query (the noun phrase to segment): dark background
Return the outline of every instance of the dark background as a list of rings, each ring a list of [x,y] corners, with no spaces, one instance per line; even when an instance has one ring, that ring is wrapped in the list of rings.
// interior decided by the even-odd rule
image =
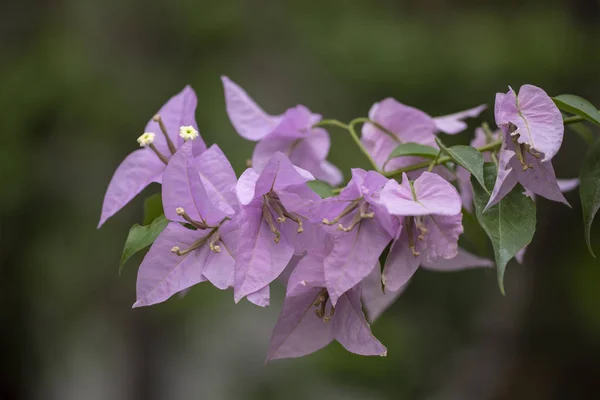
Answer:
[[[146,122],[164,101],[189,82],[199,94],[197,118],[205,142],[220,144],[240,174],[253,145],[236,135],[227,118],[219,75],[226,74],[243,86],[269,113],[280,113],[299,102],[329,118],[345,120],[365,115],[373,102],[389,96],[438,116],[486,102],[492,107],[495,93],[528,82],[542,87],[550,94],[575,93],[599,105],[600,17],[598,0],[558,0],[483,2],[475,0],[347,0],[341,1],[297,0],[144,1],[138,0],[4,1],[0,15],[0,341],[0,398],[75,399],[421,399],[596,399],[600,385],[600,265],[585,251],[578,194],[567,194],[573,208],[538,199],[538,229],[523,266],[511,262],[506,275],[507,297],[500,296],[493,270],[445,274],[420,271],[401,298],[372,328],[388,349],[388,358],[363,358],[345,352],[338,343],[303,359],[282,361],[263,366],[268,340],[279,311],[282,290],[277,291],[271,307],[263,310],[244,301],[234,307],[231,292],[220,292],[206,284],[198,286],[187,295],[147,309],[133,310],[137,257],[118,275],[120,253],[130,225],[141,221],[143,197],[160,190],[153,185],[101,229],[96,230],[104,192],[116,165],[134,148]],[[571,131],[565,132],[565,144],[554,162],[559,178],[575,177],[587,145]],[[329,158],[347,172],[351,166],[367,166],[345,133],[331,129],[334,150]],[[596,252],[600,253],[599,222],[592,233]],[[467,143],[475,124],[456,140]],[[491,110],[482,116],[493,123]]]

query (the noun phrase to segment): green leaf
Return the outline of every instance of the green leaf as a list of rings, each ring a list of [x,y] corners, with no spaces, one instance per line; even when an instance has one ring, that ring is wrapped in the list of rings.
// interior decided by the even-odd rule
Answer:
[[[592,145],[594,141],[594,138],[592,133],[590,129],[583,123],[573,123],[575,124],[571,124],[567,125],[567,127],[579,135],[588,145]]]
[[[600,207],[600,141],[597,141],[588,151],[584,158],[581,168],[580,175],[580,187],[579,189],[582,207],[585,233],[585,239],[589,250],[593,257],[595,257],[591,244],[590,233],[593,220]]]
[[[144,202],[144,215],[143,224],[148,225],[152,223],[158,217],[163,214],[163,209],[161,193],[156,193],[146,198]]]
[[[534,235],[536,222],[536,206],[532,199],[522,194],[524,190],[519,184],[497,204],[489,208],[484,214],[483,211],[488,202],[490,195],[473,182],[474,204],[477,218],[480,224],[492,242],[497,268],[498,281],[501,292],[505,294],[503,281],[506,265],[520,250],[530,243]],[[492,163],[485,163],[484,168],[485,183],[488,189],[492,191],[496,178],[496,166]],[[471,177],[472,181],[476,178]]]
[[[391,153],[388,158],[386,162],[394,158],[405,156],[417,156],[429,158],[433,159],[437,156],[438,150],[430,146],[425,145],[417,143],[410,142],[398,145]]]
[[[124,265],[133,255],[147,247],[153,243],[161,232],[164,230],[169,222],[164,215],[159,215],[151,224],[142,226],[138,224],[133,225],[130,229],[123,251],[119,267],[119,274],[120,274]]]
[[[598,125],[600,125],[600,113],[596,107],[588,101],[580,97],[573,95],[565,94],[554,97],[553,100],[559,109],[566,112],[571,113],[584,118],[589,121]]]
[[[436,142],[448,155],[451,158],[458,164],[466,169],[473,175],[489,196],[490,193],[485,184],[483,166],[484,168],[484,159],[482,154],[474,148],[469,146],[459,145],[447,148],[437,137]]]
[[[316,180],[312,181],[308,181],[307,183],[310,188],[322,198],[326,198],[334,196],[333,190],[331,186],[330,186],[326,183],[322,181]]]

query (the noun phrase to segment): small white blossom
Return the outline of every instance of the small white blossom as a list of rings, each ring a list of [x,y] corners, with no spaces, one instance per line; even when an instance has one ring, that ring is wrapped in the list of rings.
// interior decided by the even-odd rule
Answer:
[[[184,139],[184,141],[192,140],[196,139],[199,135],[198,131],[192,126],[181,126],[179,136]]]
[[[146,132],[139,137],[138,137],[137,141],[140,145],[140,147],[145,147],[153,143],[155,138],[155,134],[151,132]]]

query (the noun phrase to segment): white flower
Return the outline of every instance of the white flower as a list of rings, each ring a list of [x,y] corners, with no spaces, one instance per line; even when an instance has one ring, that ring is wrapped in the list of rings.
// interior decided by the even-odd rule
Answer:
[[[137,141],[140,145],[140,147],[145,147],[153,143],[155,138],[155,134],[151,132],[145,132],[139,137],[138,137]]]
[[[185,140],[183,141],[193,140],[199,136],[199,134],[197,130],[192,126],[181,126],[179,136]]]

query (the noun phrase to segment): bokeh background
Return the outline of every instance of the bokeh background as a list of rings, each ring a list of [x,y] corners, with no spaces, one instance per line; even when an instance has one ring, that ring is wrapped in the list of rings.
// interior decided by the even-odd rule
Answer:
[[[135,140],[158,106],[189,82],[199,94],[197,118],[205,142],[220,144],[240,174],[253,145],[236,135],[226,116],[220,78],[224,73],[242,85],[271,114],[300,103],[329,118],[345,120],[365,115],[373,102],[389,96],[438,116],[483,103],[493,104],[495,93],[528,82],[545,88],[550,94],[574,93],[600,104],[599,79],[600,4],[593,0],[507,0],[500,2],[433,0],[283,0],[158,1],[126,0],[23,0],[4,3],[0,15],[0,217],[0,399],[73,399],[433,399],[596,399],[600,380],[600,264],[585,251],[578,193],[567,194],[573,209],[538,199],[538,231],[523,266],[511,262],[506,277],[507,297],[499,295],[494,272],[479,270],[447,274],[419,271],[403,296],[372,328],[388,349],[388,358],[363,358],[345,352],[337,343],[307,358],[263,364],[270,334],[281,305],[282,289],[277,290],[270,308],[260,309],[245,301],[234,307],[231,292],[220,292],[206,284],[194,288],[188,295],[151,308],[132,310],[139,255],[118,275],[118,261],[130,225],[141,221],[143,198],[160,190],[153,185],[102,228],[96,231],[104,191],[116,166],[137,144]],[[560,178],[576,177],[586,144],[574,133],[566,131],[564,147],[554,163]],[[346,171],[353,166],[367,166],[346,134],[333,128],[331,160]],[[479,121],[472,121],[469,130],[452,140],[467,143]],[[600,252],[599,222],[592,233],[596,251]],[[472,226],[471,237],[483,237]],[[482,117],[493,122],[490,109]]]

